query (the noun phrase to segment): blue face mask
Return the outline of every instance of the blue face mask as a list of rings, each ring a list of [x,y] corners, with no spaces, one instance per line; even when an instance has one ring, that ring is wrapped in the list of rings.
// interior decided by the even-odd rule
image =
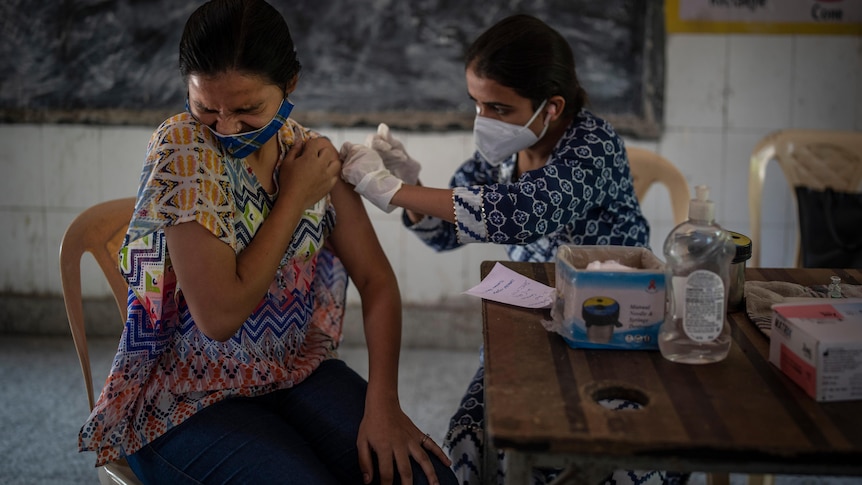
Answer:
[[[231,135],[224,135],[217,132],[208,126],[213,134],[220,142],[227,153],[236,158],[245,158],[258,149],[264,144],[271,139],[286,122],[294,106],[286,97],[282,102],[277,112],[271,121],[264,126],[258,129],[242,133]],[[188,101],[186,99],[186,109],[191,113]]]

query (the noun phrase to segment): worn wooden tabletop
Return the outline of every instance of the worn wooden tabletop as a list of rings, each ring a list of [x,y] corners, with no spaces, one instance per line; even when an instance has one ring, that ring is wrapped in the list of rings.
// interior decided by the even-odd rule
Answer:
[[[532,310],[483,300],[487,429],[494,447],[523,453],[573,457],[601,461],[603,467],[649,466],[680,471],[729,471],[749,473],[807,473],[862,476],[862,401],[816,403],[768,361],[768,337],[755,328],[744,312],[729,314],[734,341],[727,359],[715,364],[689,365],[667,362],[658,351],[571,349],[559,335],[545,331],[540,322],[551,317],[548,310]],[[781,280],[807,285],[828,284],[830,275],[838,274],[844,283],[862,284],[862,270],[746,269],[747,280]],[[508,267],[539,281],[554,285],[554,264],[501,262]],[[601,397],[624,397],[643,403],[643,409],[635,411],[610,411],[595,402]],[[496,262],[485,261],[482,266],[483,277]]]

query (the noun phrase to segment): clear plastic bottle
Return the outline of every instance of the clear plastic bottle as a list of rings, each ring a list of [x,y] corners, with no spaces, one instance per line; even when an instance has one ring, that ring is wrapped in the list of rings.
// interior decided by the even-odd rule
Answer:
[[[730,266],[735,254],[735,246],[729,233],[720,227],[714,220],[714,203],[708,199],[710,189],[704,185],[695,186],[696,198],[690,201],[688,220],[675,227],[668,236],[663,248],[666,261],[668,280],[667,284],[670,306],[665,320],[659,331],[659,347],[663,356],[670,361],[692,364],[701,364],[721,361],[727,356],[731,345],[731,333],[726,317],[730,279]]]

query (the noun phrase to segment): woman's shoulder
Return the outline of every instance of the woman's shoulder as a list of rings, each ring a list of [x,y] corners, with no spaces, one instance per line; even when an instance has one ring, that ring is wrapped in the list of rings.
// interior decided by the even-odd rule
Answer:
[[[553,158],[556,163],[582,165],[592,159],[614,157],[624,152],[624,143],[611,124],[588,110],[582,109],[573,119],[555,148]]]
[[[288,146],[292,146],[297,140],[304,141],[321,136],[321,134],[302,125],[289,117],[280,129],[278,133],[279,141]]]
[[[188,127],[193,127],[196,125],[203,125],[198,121],[188,112],[185,111],[174,115],[166,119],[156,128],[155,133],[165,133],[176,129],[180,129]]]
[[[206,161],[197,165],[200,170],[221,174],[225,169],[223,148],[209,128],[198,121],[187,112],[183,112],[173,116],[162,122],[154,132],[148,144],[144,170],[154,174],[159,172],[174,173],[187,173],[187,170],[180,170],[176,164],[186,164],[191,160]]]
[[[183,112],[172,116],[162,122],[155,130],[150,140],[149,149],[153,149],[157,145],[187,146],[198,145],[205,145],[211,148],[215,149],[219,146],[215,137],[212,133],[210,129],[195,119],[192,115],[187,112]]]
[[[591,134],[605,139],[614,138],[619,138],[619,136],[611,123],[603,118],[593,113],[584,107],[574,118],[568,130],[575,135],[585,136]]]
[[[618,150],[622,150],[624,145],[622,139],[617,133],[613,126],[609,122],[585,109],[582,109],[573,119],[562,138],[558,146],[561,149],[574,149],[580,147],[586,147],[599,144],[604,146],[609,142],[615,145]]]

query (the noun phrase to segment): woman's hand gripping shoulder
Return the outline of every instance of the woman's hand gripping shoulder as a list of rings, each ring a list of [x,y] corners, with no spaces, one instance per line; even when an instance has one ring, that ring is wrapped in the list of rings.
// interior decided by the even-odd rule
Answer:
[[[290,150],[285,158],[280,164],[278,173],[279,191],[279,198],[276,204],[287,204],[301,211],[311,206],[332,190],[340,175],[341,163],[338,152],[332,144],[330,140],[324,137],[316,137],[304,141],[298,140]]]

